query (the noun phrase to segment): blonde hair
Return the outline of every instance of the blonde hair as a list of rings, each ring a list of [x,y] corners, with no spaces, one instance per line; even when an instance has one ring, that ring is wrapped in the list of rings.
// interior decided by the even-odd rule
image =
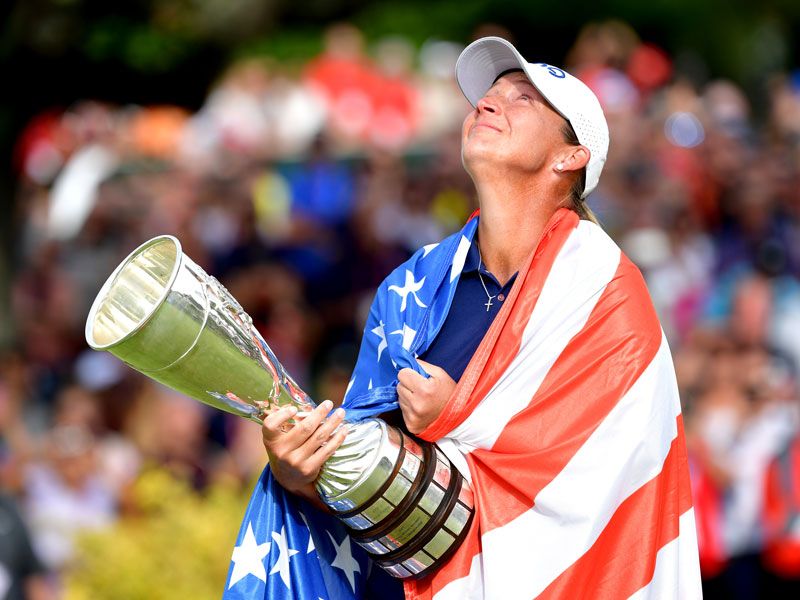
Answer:
[[[586,173],[586,169],[582,168],[573,182],[569,195],[567,207],[576,213],[583,220],[587,220],[599,225],[600,224],[596,216],[586,203],[582,196],[585,187]],[[569,121],[565,120],[561,130],[565,142],[570,145],[577,146],[581,145],[575,132]]]

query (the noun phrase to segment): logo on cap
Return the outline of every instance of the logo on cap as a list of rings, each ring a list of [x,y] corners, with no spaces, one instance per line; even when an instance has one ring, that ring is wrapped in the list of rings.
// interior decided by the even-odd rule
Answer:
[[[565,72],[560,69],[545,63],[539,63],[538,65],[548,70],[549,74],[557,78],[561,79],[565,78]]]

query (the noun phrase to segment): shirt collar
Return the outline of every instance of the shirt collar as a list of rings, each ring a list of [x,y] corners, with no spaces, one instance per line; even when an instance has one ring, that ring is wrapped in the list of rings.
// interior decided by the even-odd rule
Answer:
[[[477,241],[477,236],[472,241],[467,254],[462,272],[472,272],[477,270],[480,263],[480,259]],[[485,265],[481,267],[482,272],[486,273]]]
[[[486,269],[485,265],[481,264],[480,256],[477,242],[477,238],[474,238],[467,253],[462,273],[468,273],[477,272],[480,264],[480,272],[485,276],[490,277],[499,287],[499,284],[493,274]],[[517,276],[517,272],[511,278],[509,282],[513,284]]]

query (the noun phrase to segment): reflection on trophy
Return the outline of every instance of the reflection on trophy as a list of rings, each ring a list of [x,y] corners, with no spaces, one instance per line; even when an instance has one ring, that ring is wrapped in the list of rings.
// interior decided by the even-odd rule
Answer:
[[[184,254],[177,238],[161,235],[141,245],[116,268],[94,301],[86,325],[86,340],[92,348],[111,352],[133,368],[174,389],[210,405],[260,423],[266,410],[290,404],[297,406],[299,419],[316,405],[292,379],[253,326],[252,321],[226,289]],[[346,524],[352,538],[368,552],[377,564],[398,578],[425,576],[442,564],[464,538],[473,515],[472,491],[464,478],[436,445],[417,439],[378,419],[348,424],[349,435],[323,467],[315,486],[322,500]]]

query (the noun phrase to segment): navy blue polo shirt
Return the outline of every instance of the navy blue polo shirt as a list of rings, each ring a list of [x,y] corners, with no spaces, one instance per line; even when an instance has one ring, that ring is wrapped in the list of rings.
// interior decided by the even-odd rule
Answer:
[[[477,243],[473,241],[466,258],[448,314],[442,327],[431,345],[420,358],[445,370],[455,381],[459,380],[474,353],[506,299],[516,278],[516,274],[503,286],[481,263]],[[394,579],[379,568],[375,568],[368,577],[366,598],[380,598],[384,600],[403,600],[403,589],[400,580]],[[401,418],[398,410],[381,416],[390,422]],[[490,303],[486,290],[493,297]],[[478,275],[482,277],[485,290]]]
[[[443,368],[455,381],[459,380],[474,353],[505,301],[516,278],[515,273],[504,286],[481,263],[477,243],[473,240],[447,316],[441,329],[427,350],[420,356],[423,360]],[[490,303],[488,296],[493,296]]]

